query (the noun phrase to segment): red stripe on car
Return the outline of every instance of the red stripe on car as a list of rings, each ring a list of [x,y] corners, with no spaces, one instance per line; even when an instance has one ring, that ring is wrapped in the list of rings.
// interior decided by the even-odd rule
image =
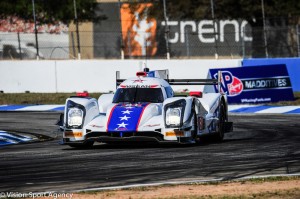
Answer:
[[[109,117],[107,121],[106,128],[106,132],[108,132],[108,126],[110,122],[111,118],[115,108],[119,105],[117,103],[111,110]]]
[[[150,103],[144,106],[139,118],[138,123],[137,121],[136,131],[138,131],[138,129],[141,119],[146,108]]]

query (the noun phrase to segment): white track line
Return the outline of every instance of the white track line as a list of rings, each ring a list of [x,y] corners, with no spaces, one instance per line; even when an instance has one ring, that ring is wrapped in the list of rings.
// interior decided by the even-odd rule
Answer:
[[[271,107],[267,109],[255,112],[258,113],[284,113],[295,110],[296,109],[300,108],[299,106],[284,106],[280,107]]]
[[[255,107],[260,106],[258,105],[228,105],[228,110],[229,112],[235,110],[242,108]]]
[[[34,106],[28,106],[23,108],[17,109],[15,110],[20,111],[46,111],[51,110],[57,108],[63,107],[65,105],[36,105]]]

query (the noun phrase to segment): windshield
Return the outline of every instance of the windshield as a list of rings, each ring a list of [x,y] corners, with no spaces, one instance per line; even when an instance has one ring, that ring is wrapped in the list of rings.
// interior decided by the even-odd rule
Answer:
[[[126,102],[133,103],[142,102],[161,103],[163,102],[164,98],[163,99],[163,94],[161,88],[118,88],[116,92],[113,99],[113,103]]]

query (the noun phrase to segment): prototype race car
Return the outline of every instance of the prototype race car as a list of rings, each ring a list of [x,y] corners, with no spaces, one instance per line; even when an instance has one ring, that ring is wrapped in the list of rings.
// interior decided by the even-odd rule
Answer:
[[[221,93],[212,93],[190,92],[190,96],[175,96],[173,90],[170,85],[220,85],[220,79],[168,79],[168,70],[156,71],[150,71],[146,67],[143,72],[137,72],[136,77],[130,78],[126,80],[119,79],[119,72],[116,79],[117,89],[114,94],[103,94],[99,97],[98,102],[95,98],[83,97],[71,97],[66,100],[65,111],[61,118],[61,128],[63,131],[63,138],[62,143],[74,147],[90,147],[96,142],[110,143],[117,142],[133,141],[138,142],[151,141],[163,143],[195,143],[199,141],[199,137],[209,134],[214,135],[214,138],[219,141],[223,140],[224,133],[232,131],[233,122],[228,122],[227,96]]]

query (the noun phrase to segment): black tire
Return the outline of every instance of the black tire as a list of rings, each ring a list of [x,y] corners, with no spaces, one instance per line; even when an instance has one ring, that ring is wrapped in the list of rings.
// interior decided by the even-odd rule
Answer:
[[[88,141],[84,143],[77,144],[73,143],[75,144],[67,144],[71,147],[74,148],[83,149],[87,149],[92,147],[94,143],[94,141]]]
[[[214,138],[215,141],[219,142],[223,141],[224,137],[225,130],[224,125],[224,124],[226,121],[226,114],[225,105],[223,101],[224,100],[222,100],[219,107],[220,111],[219,109],[219,132],[214,136],[215,140]]]
[[[193,115],[194,119],[193,118],[194,126],[194,130],[192,132],[192,137],[197,145],[198,144],[200,143],[200,139],[197,135],[198,125],[197,115],[195,111],[194,112],[194,117]]]

